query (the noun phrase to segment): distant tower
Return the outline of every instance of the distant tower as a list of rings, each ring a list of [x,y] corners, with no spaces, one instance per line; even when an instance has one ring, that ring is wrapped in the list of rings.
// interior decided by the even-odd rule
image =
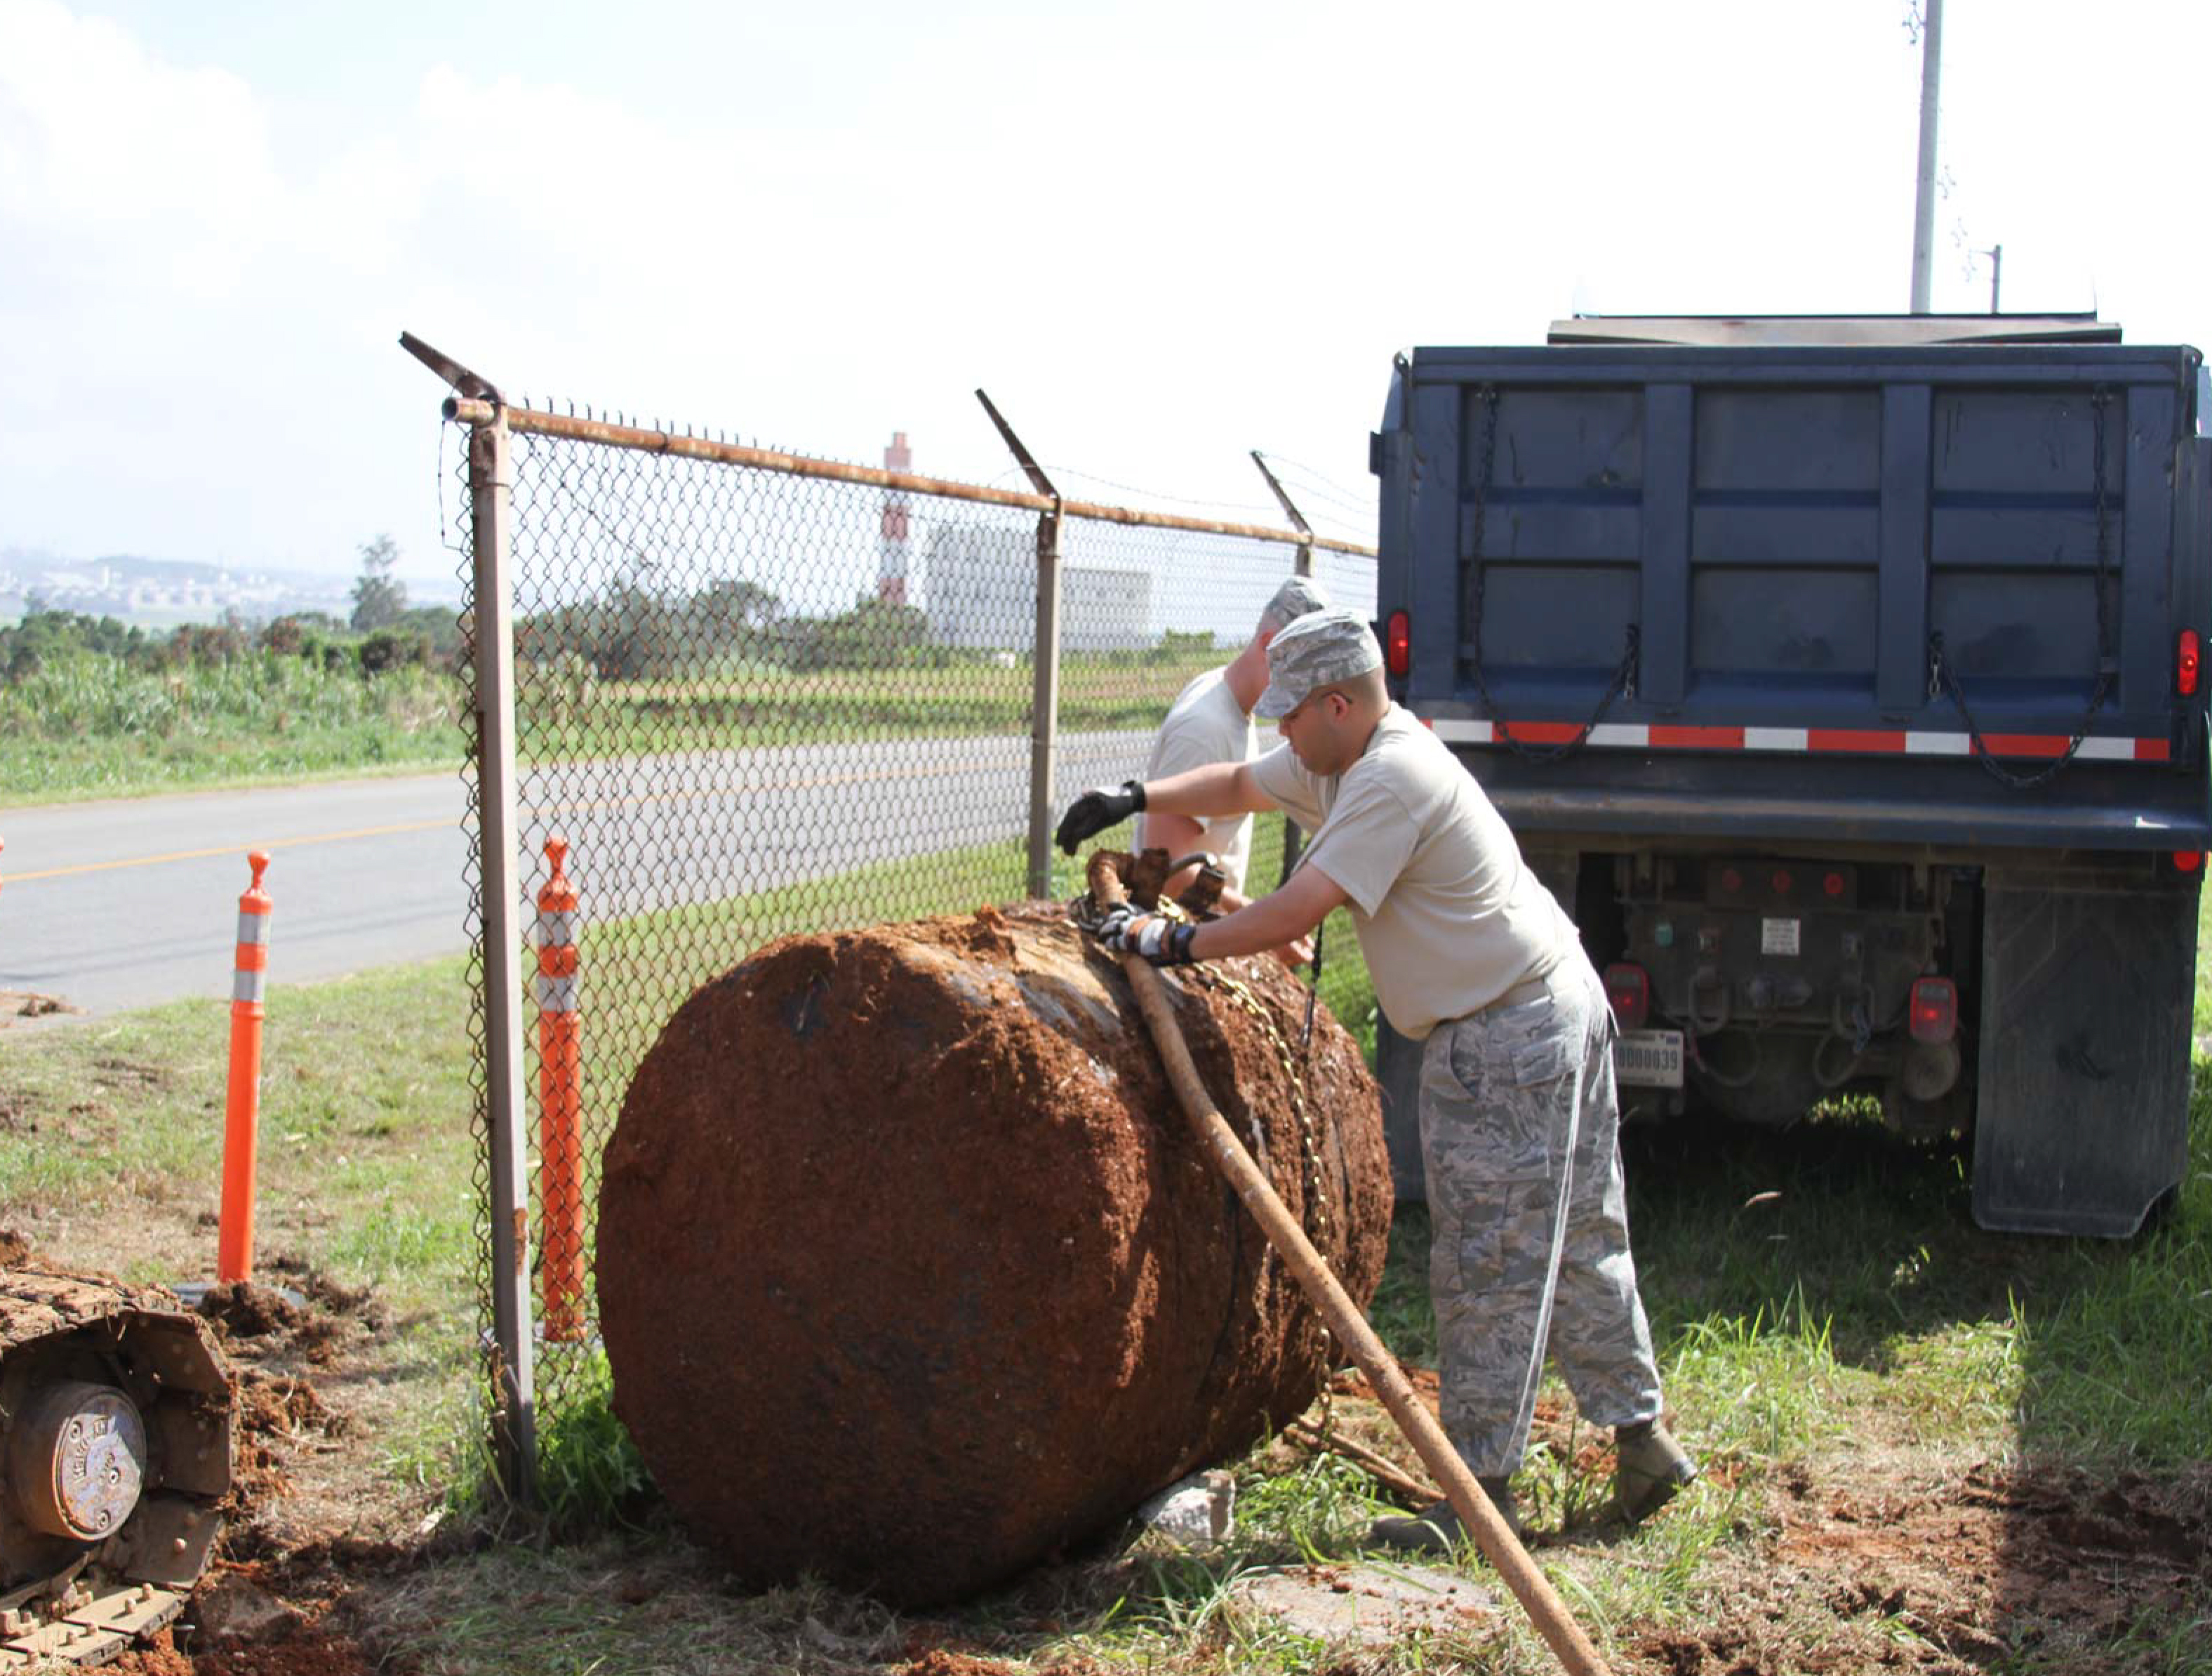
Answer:
[[[882,505],[878,592],[880,599],[896,604],[907,604],[909,548],[908,499],[903,493],[887,490]],[[906,432],[897,431],[884,451],[884,465],[887,471],[903,473],[910,471],[912,458]]]

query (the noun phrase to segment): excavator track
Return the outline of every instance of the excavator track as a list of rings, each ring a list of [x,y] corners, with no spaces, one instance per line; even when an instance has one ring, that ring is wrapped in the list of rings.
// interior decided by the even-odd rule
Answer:
[[[52,1661],[96,1666],[176,1618],[208,1562],[222,1528],[221,1507],[231,1487],[235,1388],[205,1325],[164,1292],[51,1267],[34,1260],[0,1270],[0,1673]]]

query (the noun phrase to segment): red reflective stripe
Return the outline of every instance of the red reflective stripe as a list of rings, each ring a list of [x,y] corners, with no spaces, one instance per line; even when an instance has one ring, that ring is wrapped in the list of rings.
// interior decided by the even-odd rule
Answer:
[[[2166,762],[2171,760],[2170,742],[2165,739],[2137,738],[2134,743],[2134,755],[2136,761]]]
[[[578,951],[574,944],[562,945],[549,945],[539,949],[539,969],[541,974],[550,976],[566,976],[574,975],[578,970]]]
[[[2072,736],[2057,736],[1984,733],[1979,738],[1978,754],[1992,756],[2056,758],[2066,755],[2072,743]]]
[[[236,944],[235,969],[247,971],[266,971],[269,949],[266,944],[241,942]]]
[[[1538,744],[1556,744],[1571,743],[1582,736],[1583,730],[1577,724],[1516,721],[1498,725],[1498,731],[1503,736],[1525,743]]]
[[[1903,731],[1825,729],[1808,729],[1808,750],[1884,753],[1905,751],[1906,734]]]
[[[1653,724],[1649,730],[1649,744],[1655,748],[1741,750],[1745,744],[1745,732],[1741,726],[1666,726]]]

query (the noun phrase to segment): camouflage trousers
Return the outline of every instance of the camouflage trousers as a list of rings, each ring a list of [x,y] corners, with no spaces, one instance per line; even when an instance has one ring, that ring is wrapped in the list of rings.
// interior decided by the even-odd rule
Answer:
[[[1547,994],[1439,1024],[1427,1039],[1422,1066],[1419,1113],[1432,1227],[1431,1284],[1440,1340],[1441,1420],[1459,1452],[1476,1475],[1508,1475],[1521,1466],[1547,1346],[1588,1421],[1609,1427],[1657,1418],[1661,1388],[1631,1253],[1617,1136],[1619,1119],[1611,1049],[1616,1029],[1601,982],[1577,950],[1542,981]]]

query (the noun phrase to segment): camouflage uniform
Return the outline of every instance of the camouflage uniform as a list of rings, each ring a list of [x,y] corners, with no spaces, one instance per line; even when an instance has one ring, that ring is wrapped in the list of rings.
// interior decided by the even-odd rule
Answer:
[[[1425,1045],[1419,1102],[1421,1137],[1432,1221],[1431,1289],[1440,1340],[1442,1423],[1474,1473],[1507,1476],[1521,1466],[1547,1342],[1585,1418],[1611,1427],[1656,1418],[1662,1410],[1659,1381],[1629,1246],[1611,1048],[1616,1029],[1601,983],[1577,948],[1538,983],[1549,993],[1438,1024]]]

